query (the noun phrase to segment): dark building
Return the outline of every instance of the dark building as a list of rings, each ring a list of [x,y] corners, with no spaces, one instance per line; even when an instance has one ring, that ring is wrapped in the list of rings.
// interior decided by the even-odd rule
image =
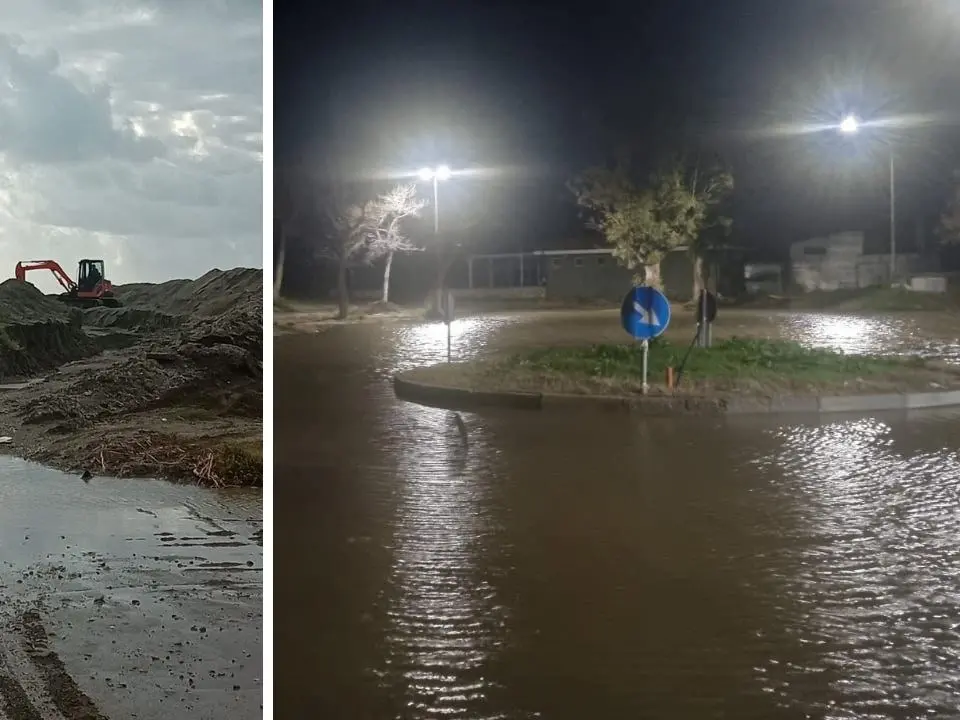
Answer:
[[[607,248],[577,250],[553,250],[536,253],[540,257],[544,275],[542,279],[547,299],[564,300],[588,300],[593,299],[619,301],[634,283],[633,272],[619,264]],[[665,293],[672,301],[687,301],[693,297],[693,260],[686,249],[678,249],[667,254],[661,263],[661,275]],[[708,263],[709,272],[721,294],[731,296],[739,294],[743,276],[743,262],[729,252],[720,257],[712,258]]]

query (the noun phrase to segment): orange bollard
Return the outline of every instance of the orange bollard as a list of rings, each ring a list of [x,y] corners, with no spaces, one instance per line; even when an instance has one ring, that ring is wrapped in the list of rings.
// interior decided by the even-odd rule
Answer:
[[[666,368],[666,383],[667,389],[671,390],[674,389],[674,369],[671,365]]]

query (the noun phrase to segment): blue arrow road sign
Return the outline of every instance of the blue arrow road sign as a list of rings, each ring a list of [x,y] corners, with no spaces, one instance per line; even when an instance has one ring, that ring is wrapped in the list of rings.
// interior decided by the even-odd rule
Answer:
[[[671,314],[669,302],[664,294],[654,288],[646,286],[636,286],[625,296],[621,310],[621,321],[624,328],[633,338],[640,340],[650,340],[662,334],[666,329],[669,323]]]

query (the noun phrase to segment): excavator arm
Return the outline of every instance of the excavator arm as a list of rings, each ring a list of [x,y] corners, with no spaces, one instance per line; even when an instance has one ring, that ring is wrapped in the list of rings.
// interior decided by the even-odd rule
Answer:
[[[56,261],[50,260],[33,260],[18,262],[15,269],[15,277],[19,280],[25,280],[27,271],[34,270],[47,269],[52,272],[61,286],[68,292],[72,292],[77,288],[76,284]]]

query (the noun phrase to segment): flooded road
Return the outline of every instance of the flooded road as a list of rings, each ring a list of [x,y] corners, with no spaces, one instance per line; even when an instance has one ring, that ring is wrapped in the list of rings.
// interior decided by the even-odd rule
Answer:
[[[873,314],[852,314],[724,309],[713,330],[715,338],[733,337],[771,337],[795,340],[805,345],[850,353],[911,355],[940,358],[960,363],[960,317],[945,312]],[[618,311],[601,310],[597,311],[559,311],[539,313],[466,317],[456,320],[451,327],[453,358],[469,359],[478,355],[520,348],[547,342],[556,345],[578,345],[588,343],[623,343],[626,336],[620,325]],[[446,360],[446,328],[440,322],[395,326],[397,337],[405,352],[380,352],[385,365],[398,364],[407,367]],[[694,337],[695,327],[692,313],[679,309],[674,314],[666,333],[668,339],[685,345]]]
[[[946,717],[956,712],[960,690],[960,416],[949,413],[804,420],[655,418],[511,411],[464,414],[469,439],[464,443],[449,412],[396,401],[388,379],[395,370],[444,357],[442,327],[367,324],[276,340],[276,603],[277,717],[410,718],[561,718],[688,717],[789,718]],[[543,318],[534,332],[523,316],[463,320],[455,335],[461,357],[492,352],[545,337],[574,339],[573,325],[599,339],[611,329],[584,316]],[[914,352],[934,341],[899,338],[901,351]],[[933,346],[948,350],[953,342],[946,331]]]
[[[0,716],[6,720],[61,720],[206,718],[250,720],[261,717],[262,621],[262,510],[259,492],[220,492],[156,481],[93,478],[89,482],[10,457],[0,457]]]

